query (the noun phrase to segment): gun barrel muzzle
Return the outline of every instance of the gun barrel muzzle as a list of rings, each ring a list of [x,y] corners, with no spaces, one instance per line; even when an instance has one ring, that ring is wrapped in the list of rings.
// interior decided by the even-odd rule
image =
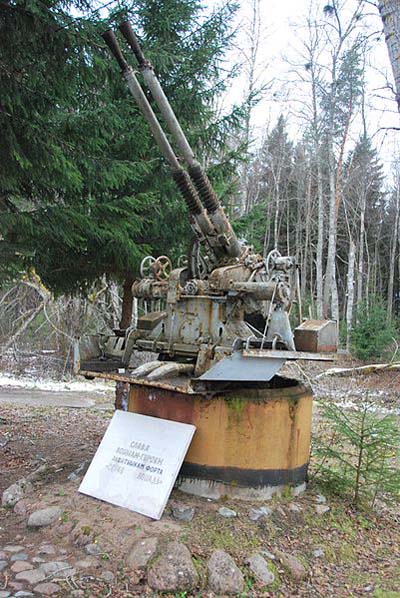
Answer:
[[[128,68],[128,64],[124,57],[120,48],[116,37],[113,31],[110,29],[101,34],[103,38],[110,50],[113,55],[117,61],[122,71],[124,71]]]
[[[142,51],[140,44],[136,35],[129,21],[125,21],[118,27],[127,42],[133,51],[138,62],[139,66],[143,66],[147,62],[145,57]]]

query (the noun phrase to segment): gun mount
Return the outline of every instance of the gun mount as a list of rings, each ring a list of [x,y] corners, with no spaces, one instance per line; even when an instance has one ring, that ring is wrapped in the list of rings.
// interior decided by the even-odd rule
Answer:
[[[119,65],[127,85],[150,128],[188,209],[190,223],[196,240],[184,266],[173,268],[168,256],[146,257],[142,262],[140,270],[141,278],[135,281],[132,288],[134,297],[153,307],[138,318],[137,327],[101,338],[97,357],[105,364],[127,368],[133,350],[150,351],[158,354],[158,359],[137,368],[132,375],[152,380],[182,372],[195,376],[191,382],[198,386],[233,381],[270,381],[287,359],[330,359],[328,352],[336,349],[336,326],[334,322],[321,323],[325,335],[322,341],[313,346],[315,352],[297,351],[289,317],[293,302],[300,302],[298,264],[293,256],[282,256],[275,248],[264,258],[237,237],[206,174],[197,160],[168,101],[151,64],[144,55],[137,38],[128,21],[120,26],[120,31],[133,51],[140,71],[173,141],[180,153],[178,158],[133,70],[124,57],[113,31],[104,32],[103,37]],[[100,361],[93,368],[93,363],[81,364],[81,371],[94,373]],[[302,326],[296,329],[296,338],[302,339]],[[303,337],[301,345],[308,349]]]

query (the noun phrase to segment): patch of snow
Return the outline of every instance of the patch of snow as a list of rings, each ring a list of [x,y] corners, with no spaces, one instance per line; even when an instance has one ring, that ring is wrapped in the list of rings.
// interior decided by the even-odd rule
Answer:
[[[338,400],[331,396],[335,401],[335,405],[345,410],[352,410],[357,411],[364,407],[364,402],[355,402],[350,399],[344,400]],[[400,408],[387,408],[383,406],[378,404],[374,405],[369,404],[368,409],[371,413],[376,413],[384,415],[393,415],[400,416]],[[316,401],[317,405],[322,404],[323,400],[320,399]]]
[[[390,408],[390,409],[380,405],[374,405],[368,404],[368,410],[372,413],[376,413],[384,415],[400,415],[400,409]],[[357,410],[364,409],[364,403],[357,403],[350,400],[339,402],[338,401],[337,406],[341,407],[344,409],[348,409]]]
[[[0,388],[4,387],[9,388],[18,388],[30,390],[36,390],[56,392],[64,392],[68,391],[75,392],[92,392],[103,393],[110,389],[106,382],[100,381],[94,381],[72,380],[67,382],[63,381],[57,381],[49,379],[36,379],[24,377],[17,377],[4,373],[0,373]]]

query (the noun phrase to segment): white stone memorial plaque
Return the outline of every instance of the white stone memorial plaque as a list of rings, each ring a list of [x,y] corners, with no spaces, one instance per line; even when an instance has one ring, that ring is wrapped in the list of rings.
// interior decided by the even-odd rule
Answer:
[[[160,519],[191,441],[196,428],[192,425],[128,412],[116,411],[78,490],[83,493],[156,519]]]

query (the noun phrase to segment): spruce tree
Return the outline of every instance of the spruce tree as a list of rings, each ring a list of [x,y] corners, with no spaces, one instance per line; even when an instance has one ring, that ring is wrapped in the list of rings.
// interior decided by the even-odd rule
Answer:
[[[169,253],[174,260],[187,248],[189,229],[185,208],[147,126],[142,118],[100,36],[101,32],[129,16],[141,38],[145,52],[153,63],[172,105],[199,157],[212,157],[222,152],[228,129],[239,125],[240,109],[218,122],[214,115],[213,100],[225,87],[219,73],[220,62],[230,41],[230,23],[236,7],[228,4],[206,19],[202,12],[202,3],[198,0],[133,0],[104,19],[88,4],[75,0],[47,4],[41,0],[17,1],[2,8],[0,22],[3,48],[0,73],[2,93],[0,118],[3,135],[0,160],[0,267],[3,275],[33,266],[49,288],[58,293],[85,289],[103,273],[122,280],[136,276],[141,258],[148,253]],[[227,159],[222,168],[214,161],[210,173],[220,191],[226,188],[226,177],[233,169],[234,159]],[[78,8],[84,16],[72,17]]]

